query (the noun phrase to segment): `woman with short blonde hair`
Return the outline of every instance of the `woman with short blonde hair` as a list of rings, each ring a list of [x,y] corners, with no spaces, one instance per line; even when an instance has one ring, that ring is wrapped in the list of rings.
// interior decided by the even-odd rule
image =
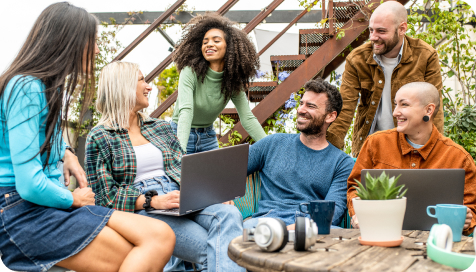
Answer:
[[[87,138],[86,145],[86,170],[89,183],[96,195],[96,204],[106,207],[159,219],[170,225],[177,237],[176,244],[172,259],[165,267],[165,271],[182,271],[186,268],[180,259],[198,264],[206,271],[245,271],[227,257],[228,242],[242,233],[242,216],[236,207],[230,205],[218,204],[210,206],[199,212],[179,217],[149,213],[145,210],[178,208],[180,203],[181,160],[183,152],[170,124],[165,121],[148,117],[142,110],[149,106],[148,97],[151,89],[136,64],[124,62],[115,62],[104,67],[100,75],[96,106],[102,114],[99,124],[92,129]]]

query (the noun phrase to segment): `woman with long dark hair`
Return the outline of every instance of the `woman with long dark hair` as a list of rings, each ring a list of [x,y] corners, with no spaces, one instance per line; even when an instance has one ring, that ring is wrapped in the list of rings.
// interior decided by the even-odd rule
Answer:
[[[266,136],[260,124],[251,112],[245,92],[249,86],[250,79],[255,76],[260,64],[254,46],[247,36],[245,32],[238,29],[236,23],[215,13],[209,13],[203,16],[199,15],[189,21],[183,30],[183,35],[173,58],[180,73],[178,92],[178,96],[171,123],[176,132],[182,148],[188,154],[210,150],[219,148],[213,123],[230,100],[234,103],[243,126],[253,139],[257,141]]]
[[[116,211],[95,205],[94,194],[87,184],[85,174],[72,151],[66,149],[62,136],[69,111],[69,105],[75,91],[80,89],[83,102],[82,118],[93,91],[94,81],[94,59],[99,50],[96,44],[97,19],[82,9],[64,2],[51,5],[44,10],[36,21],[23,46],[11,65],[0,77],[0,249],[4,264],[11,269],[25,271],[45,271],[55,265],[78,271],[161,271],[171,256],[175,243],[175,235],[168,225],[160,221],[137,215]],[[64,160],[65,181],[69,183],[69,175],[74,175],[81,187],[71,192],[58,180],[61,174],[56,165],[60,159]]]

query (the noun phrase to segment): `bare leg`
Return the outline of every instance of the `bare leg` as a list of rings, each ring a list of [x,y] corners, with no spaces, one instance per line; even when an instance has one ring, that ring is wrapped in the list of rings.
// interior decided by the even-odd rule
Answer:
[[[115,211],[104,228],[93,241],[80,252],[73,256],[58,263],[57,265],[63,267],[80,272],[81,271],[162,271],[167,262],[172,254],[175,244],[175,236],[172,230],[168,225],[161,221],[143,216],[119,211]]]

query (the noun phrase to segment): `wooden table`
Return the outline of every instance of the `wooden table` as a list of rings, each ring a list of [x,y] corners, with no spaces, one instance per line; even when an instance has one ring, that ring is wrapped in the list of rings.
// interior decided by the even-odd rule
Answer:
[[[389,248],[368,246],[361,246],[358,240],[361,231],[354,229],[332,229],[330,235],[319,235],[317,242],[309,251],[299,252],[294,251],[293,243],[289,242],[281,252],[274,253],[264,252],[253,242],[243,242],[241,236],[234,239],[229,245],[228,254],[233,261],[253,272],[290,271],[302,272],[309,271],[408,271],[459,271],[450,267],[439,264],[430,260],[426,255],[426,243],[430,231],[403,231],[404,240],[400,247]],[[454,243],[453,251],[468,254],[474,254],[473,238],[464,236],[461,242]]]

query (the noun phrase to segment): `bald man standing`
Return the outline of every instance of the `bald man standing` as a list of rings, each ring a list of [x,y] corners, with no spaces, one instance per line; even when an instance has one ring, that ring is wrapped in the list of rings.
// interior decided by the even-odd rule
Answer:
[[[440,100],[439,93],[434,85],[424,82],[414,82],[405,85],[395,94],[395,107],[393,114],[397,121],[397,128],[378,132],[368,137],[362,148],[352,171],[347,181],[347,203],[353,226],[358,228],[358,219],[355,215],[352,200],[357,196],[354,186],[358,186],[355,180],[361,181],[361,170],[368,169],[465,169],[464,203],[467,207],[467,215],[463,232],[466,236],[471,233],[476,225],[476,166],[472,157],[466,150],[448,138],[443,136],[432,122],[440,111]]]
[[[392,115],[394,98],[398,89],[407,83],[420,81],[431,83],[440,91],[442,87],[442,79],[437,51],[422,40],[411,38],[405,35],[407,28],[407,12],[404,6],[394,0],[381,4],[373,13],[369,22],[370,38],[369,42],[353,50],[346,59],[345,70],[340,90],[343,100],[343,107],[340,115],[329,128],[327,134],[327,140],[340,149],[344,148],[344,139],[352,121],[357,104],[359,102],[352,137],[352,155],[356,158],[367,136],[379,131],[395,128],[398,122]],[[438,131],[443,132],[443,113],[442,102],[434,121]]]

